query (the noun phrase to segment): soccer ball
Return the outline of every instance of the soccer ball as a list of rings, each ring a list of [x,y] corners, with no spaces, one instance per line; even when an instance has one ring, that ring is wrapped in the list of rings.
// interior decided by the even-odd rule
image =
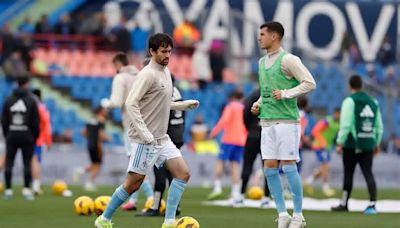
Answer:
[[[4,191],[4,187],[2,183],[0,181],[0,192],[3,192]]]
[[[97,215],[101,215],[105,210],[107,206],[111,199],[111,197],[109,196],[100,196],[96,198],[94,202],[94,211]]]
[[[64,181],[60,180],[56,180],[58,181],[55,181],[52,187],[52,190],[55,195],[62,195],[65,190],[67,189],[67,185]]]
[[[257,200],[261,199],[264,194],[264,192],[262,188],[258,186],[254,186],[250,187],[247,193],[249,199]]]
[[[190,217],[186,216],[179,219],[176,223],[176,228],[200,228],[200,226],[197,220],[192,217]]]
[[[77,215],[88,215],[92,214],[93,211],[94,213],[94,203],[93,201],[90,197],[86,196],[81,196],[74,201],[74,210]]]
[[[151,209],[154,203],[154,199],[153,197],[149,197],[145,203],[144,207],[143,212],[149,210],[147,209]],[[161,202],[160,208],[159,209],[160,213],[164,213],[164,212],[166,208],[166,203],[163,199]]]

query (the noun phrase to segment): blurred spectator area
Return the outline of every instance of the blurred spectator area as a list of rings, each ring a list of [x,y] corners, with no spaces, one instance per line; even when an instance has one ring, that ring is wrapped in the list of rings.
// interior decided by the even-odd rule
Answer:
[[[112,45],[110,44],[105,36],[80,35],[75,35],[71,34],[67,35],[60,34],[56,34],[50,33],[52,34],[32,34],[32,39],[34,42],[36,47],[49,48],[60,48],[58,49],[67,48],[73,49],[108,50],[112,50]]]
[[[31,65],[31,68],[33,72],[39,75],[53,75],[62,74],[76,76],[86,76],[111,77],[116,74],[111,61],[116,52],[114,51],[97,50],[89,49],[84,50],[78,49],[46,48],[42,47],[32,51],[33,61]],[[197,80],[198,77],[194,68],[192,60],[192,56],[186,55],[172,55],[170,62],[168,67],[177,80]],[[237,77],[231,68],[225,68],[223,72],[223,77],[225,82],[237,82]],[[140,68],[142,59],[132,56],[133,64]],[[85,44],[89,46],[94,44]]]

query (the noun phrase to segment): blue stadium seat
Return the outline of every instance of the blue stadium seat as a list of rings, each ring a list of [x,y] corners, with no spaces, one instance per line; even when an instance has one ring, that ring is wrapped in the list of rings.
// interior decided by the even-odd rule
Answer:
[[[354,68],[354,70],[361,76],[366,76],[368,75],[368,71],[366,65],[367,64],[361,63],[357,64]]]

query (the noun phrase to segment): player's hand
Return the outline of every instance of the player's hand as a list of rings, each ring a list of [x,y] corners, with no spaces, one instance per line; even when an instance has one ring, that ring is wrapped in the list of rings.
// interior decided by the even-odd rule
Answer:
[[[377,145],[373,152],[374,154],[372,155],[376,156],[380,154],[380,145]]]
[[[274,90],[273,93],[273,97],[277,100],[281,100],[282,98],[282,92],[279,90]]]
[[[253,103],[253,104],[251,108],[251,113],[254,115],[258,115],[259,113],[259,104],[260,103],[257,102]]]
[[[343,145],[339,144],[338,143],[336,147],[336,151],[338,154],[342,154],[343,152]]]
[[[198,108],[200,103],[198,100],[186,100],[187,103],[188,101],[188,109],[190,109],[190,110]]]

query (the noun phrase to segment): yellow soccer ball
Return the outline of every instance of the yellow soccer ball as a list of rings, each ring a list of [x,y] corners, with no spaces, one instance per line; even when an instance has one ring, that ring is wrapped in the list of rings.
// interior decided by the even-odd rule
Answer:
[[[154,198],[152,197],[150,197],[145,203],[143,211],[145,211],[152,208],[152,207],[154,203]],[[166,203],[163,199],[161,202],[160,208],[159,209],[160,213],[164,213],[164,212],[166,208]]]
[[[107,206],[111,199],[111,197],[109,196],[100,196],[96,198],[94,202],[94,211],[97,215],[101,215],[105,210]]]
[[[249,199],[258,200],[259,200],[263,197],[264,193],[264,191],[261,187],[257,186],[253,186],[251,187],[250,187],[247,193]]]
[[[0,193],[4,191],[4,187],[2,183],[0,181]]]
[[[188,216],[178,219],[178,220],[175,227],[178,228],[199,228],[200,226],[199,222],[195,219],[193,217],[189,217]]]
[[[81,196],[74,201],[74,210],[77,215],[89,215],[93,213],[94,211],[94,203],[92,199],[90,197],[86,196]]]
[[[62,195],[65,190],[67,189],[67,185],[64,181],[60,180],[56,180],[58,181],[55,181],[52,187],[52,190],[55,195]]]

